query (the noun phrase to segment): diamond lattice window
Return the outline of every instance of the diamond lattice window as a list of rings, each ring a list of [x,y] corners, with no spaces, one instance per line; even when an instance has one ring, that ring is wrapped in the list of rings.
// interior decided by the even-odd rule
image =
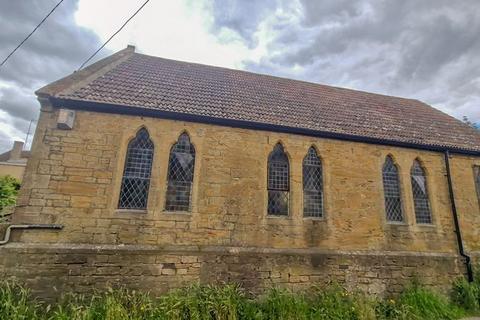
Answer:
[[[282,145],[278,143],[270,154],[268,161],[268,215],[288,215],[289,209],[289,187],[290,183],[289,178],[289,162]]]
[[[151,169],[153,160],[154,148],[153,142],[150,140],[148,132],[146,129],[142,128],[137,134],[135,138],[129,142],[126,157],[118,207],[121,209],[137,209],[141,210],[146,209],[147,205],[149,187],[150,183]]]
[[[386,216],[387,221],[396,222],[403,222],[403,215],[402,208],[400,187],[398,169],[393,160],[390,156],[387,156],[382,170],[384,191],[385,204]]]
[[[474,166],[474,176],[476,188],[478,200],[480,205],[480,166]]]
[[[425,172],[418,160],[415,160],[411,169],[411,181],[413,194],[414,206],[415,210],[416,222],[419,223],[432,224],[432,218],[430,209],[428,192]]]
[[[303,161],[303,191],[304,205],[303,209],[305,217],[323,217],[323,195],[322,168],[321,161],[317,154],[316,150],[312,147],[310,147]]]
[[[166,211],[190,211],[191,196],[195,159],[195,151],[194,147],[191,143],[188,134],[183,133],[170,151],[166,200]]]

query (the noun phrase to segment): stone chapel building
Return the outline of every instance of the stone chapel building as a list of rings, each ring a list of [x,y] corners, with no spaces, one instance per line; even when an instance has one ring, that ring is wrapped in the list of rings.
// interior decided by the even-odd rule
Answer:
[[[133,46],[125,49],[36,91],[42,109],[12,225],[45,224],[44,230],[11,228],[8,242],[0,247],[0,276],[21,278],[40,295],[53,296],[65,289],[80,291],[119,284],[156,292],[198,281],[203,283],[236,282],[255,292],[272,285],[300,288],[333,280],[377,294],[396,293],[415,276],[425,284],[446,290],[455,277],[470,276],[471,265],[480,261],[480,134],[472,128],[418,100],[393,97],[229,69],[176,61],[136,53]]]

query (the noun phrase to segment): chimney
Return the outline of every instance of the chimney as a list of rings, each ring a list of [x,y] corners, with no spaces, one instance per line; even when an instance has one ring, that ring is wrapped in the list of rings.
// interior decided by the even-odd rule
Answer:
[[[8,160],[19,160],[21,159],[21,155],[24,143],[23,141],[14,141],[14,144],[12,149],[10,152],[10,159]]]

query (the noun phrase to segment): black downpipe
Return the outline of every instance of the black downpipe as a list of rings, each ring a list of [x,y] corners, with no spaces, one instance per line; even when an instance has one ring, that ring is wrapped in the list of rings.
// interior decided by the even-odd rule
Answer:
[[[447,177],[451,206],[454,220],[455,227],[455,231],[460,255],[464,258],[465,265],[467,270],[467,277],[469,282],[473,282],[473,271],[471,261],[471,257],[465,253],[463,243],[458,217],[454,195],[452,183],[450,167],[449,160],[449,152],[447,149],[444,154],[445,156],[445,161]]]

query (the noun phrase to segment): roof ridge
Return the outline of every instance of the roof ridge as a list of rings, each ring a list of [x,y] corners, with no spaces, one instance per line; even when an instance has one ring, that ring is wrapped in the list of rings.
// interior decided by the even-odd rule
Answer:
[[[320,86],[324,87],[329,88],[348,91],[370,95],[388,98],[392,98],[404,100],[409,101],[413,101],[420,102],[426,104],[426,103],[422,101],[415,98],[409,98],[385,94],[356,89],[321,83],[298,79],[294,79],[286,77],[279,76],[267,74],[232,68],[205,64],[203,63],[193,62],[162,57],[135,52],[134,55],[147,57],[161,60],[165,60],[199,66],[203,67],[212,68],[237,72],[244,73],[256,76],[260,76],[269,78],[278,79],[284,81],[303,83],[310,85]]]
[[[135,46],[127,46],[127,48],[121,50],[96,62],[91,64],[80,70],[75,71],[71,74],[45,86],[34,92],[38,96],[53,96],[61,94],[74,92],[77,89],[87,84],[113,69],[119,64],[129,59],[135,52]]]

